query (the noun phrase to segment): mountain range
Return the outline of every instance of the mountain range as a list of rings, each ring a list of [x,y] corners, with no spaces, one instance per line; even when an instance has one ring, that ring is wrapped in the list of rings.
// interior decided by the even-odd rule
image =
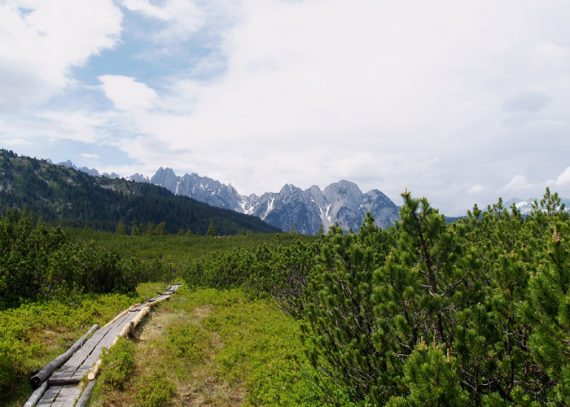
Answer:
[[[317,185],[304,190],[288,183],[278,192],[270,192],[259,195],[242,195],[233,187],[210,178],[193,173],[179,176],[171,169],[161,167],[150,179],[138,173],[126,178],[133,181],[152,184],[164,187],[176,195],[186,196],[219,208],[228,209],[244,214],[256,216],[267,223],[284,231],[296,231],[303,234],[317,234],[322,227],[325,232],[335,223],[345,230],[358,230],[367,212],[371,213],[377,225],[383,228],[389,227],[399,218],[398,207],[383,193],[376,189],[363,193],[355,183],[344,180],[331,184],[322,190]]]
[[[506,208],[510,207],[514,204],[518,211],[520,211],[522,215],[528,215],[532,210],[533,203],[540,200],[536,198],[520,199],[522,198],[513,198],[503,203]],[[568,213],[570,210],[570,199],[561,198],[561,203],[565,205],[565,209]]]
[[[0,213],[5,213],[10,209],[20,209],[25,208],[40,216],[46,221],[66,226],[90,227],[106,230],[115,230],[120,225],[131,232],[144,230],[148,232],[162,230],[170,232],[190,231],[196,234],[205,234],[210,228],[214,233],[223,235],[248,232],[278,232],[279,229],[269,225],[258,218],[230,210],[217,208],[184,196],[176,196],[166,189],[156,185],[132,182],[112,176],[93,176],[69,163],[57,165],[48,161],[18,155],[10,151],[0,149]]]

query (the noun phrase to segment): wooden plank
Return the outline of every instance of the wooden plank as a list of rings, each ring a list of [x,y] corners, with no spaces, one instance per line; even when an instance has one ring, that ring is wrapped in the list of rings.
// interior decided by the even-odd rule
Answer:
[[[81,373],[77,374],[76,373],[89,357],[97,348],[103,339],[112,331],[116,324],[128,315],[122,311],[118,319],[114,319],[112,324],[108,324],[97,331],[93,335],[85,344],[82,348],[75,353],[67,362],[56,371],[52,375],[49,379],[49,384],[66,384],[73,383],[80,380],[85,372],[85,368]]]
[[[109,348],[115,343],[118,336],[125,335],[146,316],[150,308],[158,302],[168,299],[177,290],[180,285],[176,284],[168,287],[167,291],[143,304],[137,304],[122,312],[97,331],[58,369],[51,376],[48,381],[52,386],[47,388],[36,406],[43,407],[70,407],[76,405],[77,400],[77,407],[84,407],[87,403],[95,382],[94,380],[90,381],[83,392],[79,383],[90,369],[99,361],[104,348]],[[63,386],[57,384],[58,381],[63,382],[66,381],[77,384]]]
[[[81,365],[72,376],[74,380],[81,380],[97,362],[100,358],[104,348],[109,348],[124,326],[130,322],[137,314],[128,313],[115,322],[114,324],[105,336],[101,340]]]
[[[45,404],[50,404],[54,401],[61,390],[63,386],[50,386],[45,392],[42,397],[38,403],[38,405]]]
[[[79,397],[81,393],[81,385],[70,385],[68,386],[64,386],[59,393],[53,403],[53,406],[59,406],[63,407],[68,406],[74,406],[76,401]]]
[[[85,343],[90,335],[99,327],[95,324],[78,340],[65,352],[53,360],[49,363],[42,369],[30,379],[32,386],[35,388],[39,387],[52,373],[70,359],[76,351],[80,349]]]
[[[58,384],[65,383],[70,378],[71,378],[77,369],[84,361],[97,345],[105,335],[113,326],[106,325],[98,330],[97,330],[89,340],[85,343],[83,347],[74,354],[66,363],[53,373],[49,380],[49,384]]]
[[[104,347],[108,348],[121,329],[125,322],[130,319],[131,314],[125,314],[111,326],[109,330],[103,338],[99,342],[96,347],[88,356],[83,363],[83,365],[87,364],[92,365],[98,360],[102,352],[102,348]]]

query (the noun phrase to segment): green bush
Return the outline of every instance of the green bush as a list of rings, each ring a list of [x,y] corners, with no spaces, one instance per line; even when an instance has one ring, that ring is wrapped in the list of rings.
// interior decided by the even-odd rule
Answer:
[[[134,344],[126,338],[119,338],[116,344],[108,350],[105,348],[102,356],[102,372],[100,378],[102,384],[116,389],[123,389],[133,372],[135,367],[135,363],[134,354],[136,349]]]
[[[176,389],[172,382],[168,380],[165,372],[155,372],[149,376],[142,376],[137,384],[138,389],[137,398],[137,405],[141,407],[161,407],[167,405],[170,400],[175,394]]]
[[[166,339],[166,343],[170,352],[177,357],[194,362],[200,360],[203,356],[203,351],[206,347],[210,339],[209,334],[198,325],[180,323],[167,328]]]

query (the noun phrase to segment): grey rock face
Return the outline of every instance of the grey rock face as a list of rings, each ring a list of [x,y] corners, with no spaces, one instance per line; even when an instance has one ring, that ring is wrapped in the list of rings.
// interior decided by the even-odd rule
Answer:
[[[141,174],[137,173],[127,177],[125,178],[129,181],[131,181],[141,183],[150,183],[150,182],[149,178]]]
[[[329,185],[322,191],[317,185],[304,190],[287,183],[278,193],[266,193],[260,196],[254,194],[243,196],[233,187],[207,177],[202,177],[194,173],[178,177],[171,168],[160,168],[150,180],[153,184],[165,187],[175,194],[187,196],[210,205],[256,216],[270,224],[284,231],[294,230],[303,234],[317,234],[321,228],[326,231],[335,223],[345,230],[358,230],[367,212],[371,213],[377,225],[383,228],[388,227],[399,219],[398,208],[388,197],[378,190],[363,193],[355,183],[344,180]],[[128,178],[134,181],[149,180],[136,174]]]
[[[167,189],[176,195],[177,189],[178,184],[180,179],[171,168],[164,168],[160,167],[159,169],[150,180],[151,183],[155,185],[161,186]]]
[[[201,177],[194,173],[192,174],[185,174],[180,180],[176,193],[177,194],[191,197],[199,201],[204,202],[217,207],[238,211],[242,198],[234,188],[230,185],[226,185],[207,177]]]
[[[74,163],[69,160],[67,160],[67,161],[59,163],[58,165],[77,170],[87,174],[91,176],[100,176],[99,172],[95,169],[93,168],[81,167],[77,167]],[[117,174],[113,173],[114,177],[111,178],[117,178],[120,176]],[[103,174],[103,176],[106,176],[110,178],[109,174]]]

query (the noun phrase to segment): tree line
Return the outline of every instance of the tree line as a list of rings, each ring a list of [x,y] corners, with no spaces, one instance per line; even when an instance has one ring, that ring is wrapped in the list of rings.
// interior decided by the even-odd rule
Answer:
[[[145,260],[133,257],[121,256],[117,253],[101,247],[93,242],[72,239],[60,228],[47,225],[37,220],[30,212],[10,211],[0,219],[0,309],[17,306],[24,302],[64,298],[71,293],[125,293],[134,291],[138,283],[142,281],[170,280],[173,276],[173,270],[166,264],[158,260]]]
[[[336,226],[313,242],[297,242],[291,245],[269,244],[253,250],[241,250],[221,256],[215,255],[189,265],[184,275],[191,286],[244,287],[256,295],[273,295],[285,311],[299,319],[304,347],[322,391],[323,401],[334,405],[443,406],[570,405],[570,218],[558,196],[547,190],[543,198],[534,203],[532,212],[525,217],[514,207],[506,208],[501,201],[482,210],[475,206],[465,217],[450,224],[425,198],[416,199],[404,192],[399,223],[386,230],[379,229],[368,215],[358,233],[345,233]]]

